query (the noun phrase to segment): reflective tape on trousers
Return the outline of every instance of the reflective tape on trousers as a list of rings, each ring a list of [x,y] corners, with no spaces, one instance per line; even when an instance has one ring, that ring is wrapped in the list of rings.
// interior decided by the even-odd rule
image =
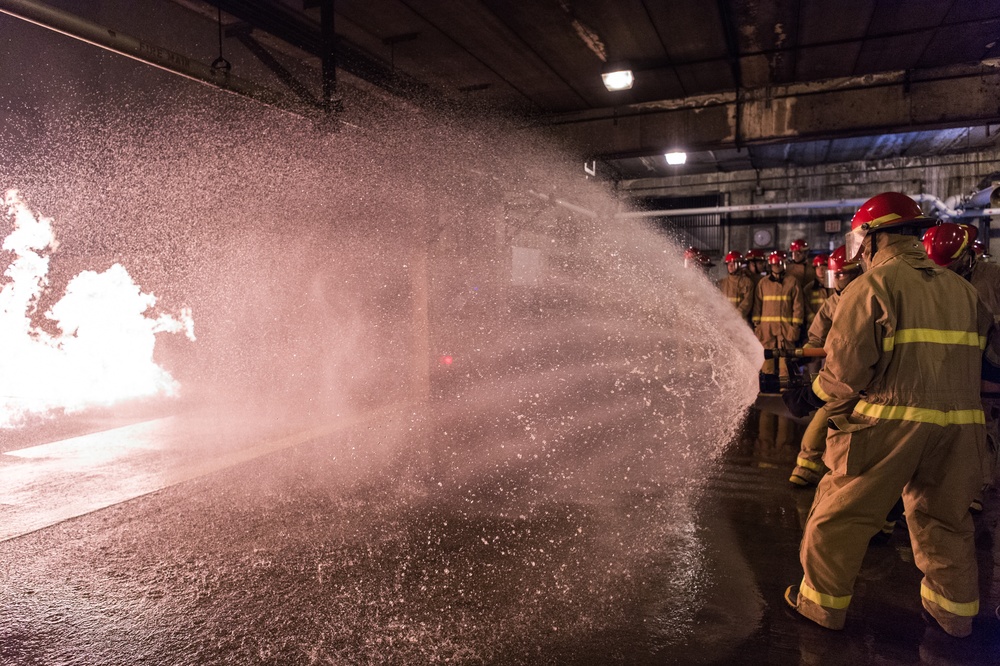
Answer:
[[[986,347],[986,338],[979,335],[975,332],[933,329],[925,328],[914,328],[912,329],[903,329],[896,332],[894,336],[889,336],[883,339],[883,351],[892,351],[897,344],[916,343],[947,344],[979,347],[980,351]]]
[[[775,316],[761,316],[758,321],[762,322],[777,323],[782,323],[801,324],[803,319],[799,318],[794,318]]]
[[[834,596],[821,593],[812,588],[806,584],[804,578],[799,589],[799,594],[809,600],[823,607],[839,610],[847,609],[852,599],[852,595],[840,596]]]
[[[981,409],[951,410],[947,411],[908,406],[873,404],[859,399],[853,412],[874,418],[936,424],[940,426],[955,425],[985,424],[985,415]]]
[[[921,582],[921,596],[926,599],[936,604],[946,611],[955,615],[966,617],[975,617],[979,611],[979,600],[977,599],[971,602],[956,602],[948,599],[930,589]]]
[[[804,468],[819,472],[823,472],[824,468],[822,464],[801,457],[797,457],[796,462],[797,465]]]

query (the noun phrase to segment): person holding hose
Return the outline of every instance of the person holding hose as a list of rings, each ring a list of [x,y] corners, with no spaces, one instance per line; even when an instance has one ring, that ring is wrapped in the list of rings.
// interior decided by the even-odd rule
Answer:
[[[862,272],[860,262],[846,260],[845,246],[840,246],[829,257],[827,261],[826,285],[832,292],[823,302],[809,328],[806,348],[823,348],[834,317],[843,290]],[[822,406],[817,409],[803,435],[799,454],[789,480],[794,485],[805,487],[817,485],[827,469],[822,460],[826,445],[828,412]]]
[[[846,260],[860,260],[864,271],[843,293],[825,345],[828,360],[811,386],[803,389],[803,400],[826,407],[829,417],[824,462],[831,471],[821,479],[800,546],[803,580],[785,590],[785,601],[800,614],[826,628],[843,629],[855,582],[870,539],[880,530],[892,505],[902,496],[916,565],[924,573],[919,592],[924,609],[948,635],[967,637],[980,607],[970,504],[981,484],[985,428],[979,393],[983,349],[994,321],[968,281],[928,260],[918,235],[932,223],[909,196],[891,191],[869,199],[856,213],[846,238]]]

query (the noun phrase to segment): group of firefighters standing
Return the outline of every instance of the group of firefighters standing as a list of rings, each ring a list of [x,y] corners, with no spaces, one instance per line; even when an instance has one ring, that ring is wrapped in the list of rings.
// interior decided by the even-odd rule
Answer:
[[[913,198],[890,191],[871,198],[855,213],[844,245],[809,262],[806,240],[794,240],[786,252],[731,252],[725,256],[728,274],[717,285],[753,328],[764,349],[780,351],[761,371],[788,375],[781,351],[812,347],[825,349],[825,361],[814,378],[782,396],[795,416],[812,415],[789,481],[799,486],[818,486],[799,549],[804,578],[785,592],[785,601],[803,616],[829,629],[843,629],[854,586],[870,539],[894,522],[893,506],[903,507],[915,562],[924,575],[919,591],[925,614],[951,636],[968,636],[980,607],[972,512],[982,509],[983,492],[992,481],[997,460],[1000,384],[1000,345],[1000,266],[984,260],[975,227],[925,217]]]

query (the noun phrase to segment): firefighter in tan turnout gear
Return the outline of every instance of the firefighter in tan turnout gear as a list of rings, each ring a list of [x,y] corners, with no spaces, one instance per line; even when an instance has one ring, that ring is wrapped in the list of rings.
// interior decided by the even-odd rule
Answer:
[[[756,249],[752,249],[747,251],[744,256],[747,264],[747,274],[752,279],[755,286],[760,280],[766,276],[767,270],[766,256],[762,250]]]
[[[804,288],[804,293],[806,304],[806,331],[811,326],[814,319],[821,309],[826,300],[835,289],[828,287],[828,265],[829,257],[825,254],[820,254],[813,258],[812,262],[814,277]]]
[[[753,309],[755,286],[753,281],[744,271],[742,255],[736,251],[730,251],[724,258],[728,273],[727,277],[721,279],[716,283],[720,290],[739,312],[745,321],[750,322]]]
[[[870,538],[879,531],[890,508],[902,494],[915,562],[924,575],[919,592],[923,607],[949,635],[968,636],[979,607],[978,576],[969,506],[982,480],[982,455],[985,444],[984,416],[979,396],[982,352],[993,319],[969,283],[928,259],[917,235],[928,222],[913,199],[891,191],[869,199],[854,216],[846,244],[848,260],[860,259],[864,272],[843,293],[826,343],[827,361],[805,396],[825,401],[830,420],[824,461],[830,470],[820,482],[801,542],[800,559],[805,574],[800,585],[788,587],[784,599],[802,615],[831,630],[843,628],[857,576]]]
[[[824,301],[809,328],[806,348],[824,348],[842,292],[861,272],[860,262],[845,260],[845,246],[840,246],[830,256],[827,261],[826,284],[830,286],[831,293]],[[826,448],[826,442],[828,413],[822,405],[816,411],[804,433],[801,442],[800,452],[796,460],[796,465],[789,478],[790,483],[800,486],[816,486],[827,470],[822,458]]]
[[[807,241],[802,237],[791,242],[789,246],[790,260],[786,262],[786,269],[788,274],[796,279],[804,290],[813,279],[813,275],[808,263],[809,245]]]
[[[769,253],[768,260],[769,273],[766,278],[761,279],[757,285],[753,310],[753,321],[757,338],[765,349],[792,349],[796,347],[804,320],[804,301],[803,292],[797,280],[785,272],[785,254],[779,250]],[[766,373],[774,373],[774,359],[766,359],[762,370]],[[787,367],[782,357],[778,372],[782,376],[787,376]]]
[[[995,321],[1000,321],[1000,266],[978,261],[974,245],[978,234],[976,227],[948,222],[930,228],[923,236],[923,244],[929,258],[939,265],[951,269],[969,281],[992,313]],[[983,490],[992,483],[995,476],[1000,440],[1000,384],[983,381],[981,394],[986,421],[988,449]],[[984,492],[979,492],[970,507],[975,512],[982,512]]]

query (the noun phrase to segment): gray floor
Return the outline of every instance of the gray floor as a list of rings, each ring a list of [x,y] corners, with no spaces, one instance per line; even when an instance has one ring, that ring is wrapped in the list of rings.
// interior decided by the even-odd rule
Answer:
[[[727,664],[1000,664],[1000,623],[993,614],[1000,597],[996,565],[997,496],[977,520],[983,607],[971,639],[949,639],[921,619],[917,572],[902,524],[888,543],[871,546],[844,632],[825,631],[789,613],[781,600],[782,590],[798,580],[797,545],[813,493],[787,484],[802,427],[751,411],[742,433],[696,484],[600,484],[593,493],[566,495],[539,484],[525,467],[507,462],[459,474],[461,453],[417,444],[446,432],[476,442],[476,422],[406,423],[406,436],[375,460],[345,453],[371,447],[371,423],[298,441],[164,488],[0,542],[0,664]],[[16,498],[0,508],[10,516]]]

